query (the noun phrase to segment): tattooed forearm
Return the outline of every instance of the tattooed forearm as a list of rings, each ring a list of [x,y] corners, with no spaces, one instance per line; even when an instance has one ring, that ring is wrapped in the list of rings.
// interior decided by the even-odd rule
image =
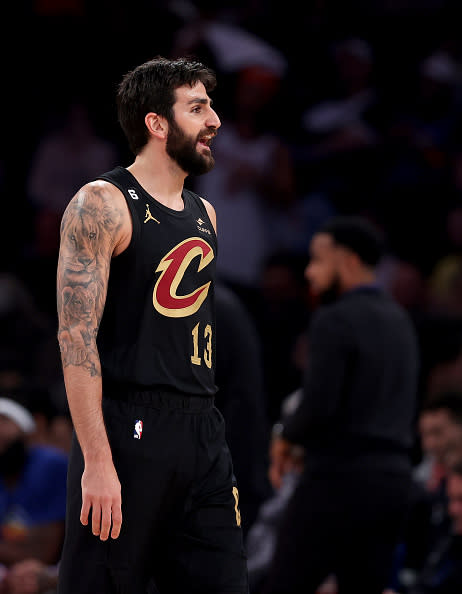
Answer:
[[[57,299],[59,326],[58,336],[63,366],[75,365],[87,369],[93,377],[102,374],[96,344],[96,336],[103,312],[109,274],[109,267],[116,234],[121,224],[121,213],[116,210],[101,187],[91,185],[79,192],[68,205],[63,217],[61,227],[61,240],[57,279]]]

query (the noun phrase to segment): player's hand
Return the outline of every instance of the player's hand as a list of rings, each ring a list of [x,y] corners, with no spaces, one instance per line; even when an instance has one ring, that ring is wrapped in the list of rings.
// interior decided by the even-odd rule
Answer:
[[[80,520],[83,525],[87,526],[91,509],[91,521],[92,533],[103,541],[107,540],[110,534],[113,539],[119,537],[122,521],[121,498],[121,486],[112,460],[86,462],[81,482],[82,486],[82,504]]]
[[[278,490],[281,486],[283,477],[292,467],[292,463],[291,452],[292,444],[281,437],[274,437],[271,442],[269,455],[270,461],[270,465],[268,475],[271,483],[274,489]]]

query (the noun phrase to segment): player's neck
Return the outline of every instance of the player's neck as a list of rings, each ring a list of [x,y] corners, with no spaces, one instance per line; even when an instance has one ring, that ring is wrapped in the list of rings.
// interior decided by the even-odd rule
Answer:
[[[136,157],[135,161],[127,168],[147,192],[159,201],[169,207],[181,211],[183,203],[181,197],[186,173],[171,159],[166,154],[164,158],[145,153],[142,153]]]
[[[355,272],[345,276],[342,280],[342,291],[344,292],[352,290],[363,286],[375,284],[377,280],[374,271],[367,268],[362,268]]]

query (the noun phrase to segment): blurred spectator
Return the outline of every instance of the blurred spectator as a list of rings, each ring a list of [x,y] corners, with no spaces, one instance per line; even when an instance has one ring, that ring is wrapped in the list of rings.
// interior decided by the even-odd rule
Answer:
[[[271,446],[271,478],[275,489],[280,488],[293,444],[304,446],[304,469],[288,505],[279,529],[275,552],[263,592],[267,594],[315,593],[318,585],[332,573],[337,579],[339,591],[381,594],[391,577],[395,550],[402,536],[411,480],[411,449],[415,440],[414,425],[417,408],[418,344],[415,329],[407,313],[376,285],[376,267],[382,254],[383,240],[377,229],[365,219],[354,217],[339,217],[327,222],[314,236],[310,246],[310,261],[305,272],[311,288],[322,304],[310,320],[308,330],[308,359],[304,375],[303,398],[293,414],[286,419]]]
[[[445,152],[449,150],[452,144],[454,131],[460,121],[460,109],[458,89],[461,83],[459,66],[446,52],[436,51],[422,58],[418,64],[415,73],[414,79],[411,83],[412,90],[409,103],[404,101],[398,107],[390,132],[398,137],[423,158],[424,163],[428,166],[428,174],[432,169],[439,170],[445,163]]]
[[[35,431],[30,435],[29,442],[36,445],[42,445],[52,447],[69,455],[73,430],[72,420],[64,390],[64,383],[61,385],[44,387],[40,386],[35,386],[30,392],[30,396],[28,399],[28,409],[33,416],[35,423]]]
[[[366,40],[357,38],[349,38],[332,44],[332,54],[336,71],[334,79],[338,86],[338,97],[324,100],[308,108],[303,115],[303,122],[307,131],[318,136],[319,141],[313,147],[315,154],[327,156],[338,151],[349,150],[374,144],[377,140],[375,131],[368,122],[367,115],[377,100],[377,93],[373,79],[374,67],[374,58],[372,48]]]
[[[446,53],[430,52],[419,59],[408,81],[408,93],[403,93],[390,110],[385,136],[386,164],[379,179],[377,203],[380,218],[386,227],[396,253],[403,257],[413,259],[425,273],[431,270],[441,255],[438,243],[441,239],[449,201],[448,173],[449,153],[453,146],[455,133],[461,126],[458,67]],[[411,227],[413,231],[411,242],[409,234]],[[435,196],[439,206],[435,209]]]
[[[0,397],[0,563],[8,567],[22,560],[33,558],[48,564],[56,563],[59,559],[64,533],[67,456],[53,447],[29,445],[28,440],[35,428],[35,422],[27,407],[19,401],[6,397]]]
[[[416,482],[414,489],[414,495],[410,509],[408,530],[403,541],[405,547],[401,561],[402,567],[398,573],[398,589],[409,588],[416,583],[418,576],[422,572],[432,552],[439,548],[441,542],[446,539],[451,530],[451,520],[448,509],[447,481],[451,467],[462,458],[462,391],[444,391],[426,398],[419,413],[419,430],[422,449],[422,462],[414,468],[414,478]]]
[[[217,325],[216,382],[218,389],[216,403],[226,422],[227,441],[233,458],[233,468],[239,485],[242,525],[244,536],[253,522],[260,504],[269,494],[270,486],[267,476],[267,449],[270,427],[266,407],[263,374],[263,363],[260,339],[253,320],[244,305],[232,290],[218,283],[215,288]]]
[[[451,520],[444,532],[429,550],[425,563],[414,584],[408,588],[404,589],[405,594],[455,594],[462,591],[462,464],[460,460],[449,470],[447,481],[447,491],[448,501],[447,510]]]
[[[315,188],[319,191],[327,192],[337,209],[358,212],[366,207],[370,208],[370,191],[379,162],[377,149],[381,146],[381,99],[376,79],[376,64],[372,45],[363,38],[348,37],[332,43],[330,48],[334,71],[332,77],[334,89],[325,91],[331,95],[322,98],[305,109],[301,117],[301,123],[306,133],[305,149],[299,152],[304,164],[305,173],[317,181]]]
[[[240,21],[238,7],[233,4],[226,5],[210,0],[190,0],[183,2],[170,3],[170,10],[174,11],[184,23],[174,31],[171,52],[172,56],[195,55],[215,70],[221,83],[217,89],[216,101],[221,105],[220,112],[227,111],[232,107],[232,101],[227,93],[229,80],[237,72],[247,68],[257,66],[271,71],[278,77],[283,76],[288,66],[286,55],[261,36],[243,26]]]
[[[15,564],[6,572],[4,582],[0,581],[0,594],[56,594],[58,579],[58,564],[52,565],[48,565],[36,559],[26,559]]]
[[[440,488],[443,481],[451,452],[458,449],[462,452],[462,393],[445,391],[428,397],[420,407],[418,423],[422,452],[422,460],[415,469],[415,476],[425,487],[429,492],[433,492]]]

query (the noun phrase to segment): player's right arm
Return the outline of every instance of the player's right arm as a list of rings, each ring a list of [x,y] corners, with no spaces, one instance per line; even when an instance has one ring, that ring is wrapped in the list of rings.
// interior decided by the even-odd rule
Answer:
[[[101,368],[96,339],[106,298],[111,258],[114,252],[118,252],[130,231],[130,222],[125,202],[119,191],[106,182],[93,182],[83,187],[72,199],[65,210],[62,220],[57,276],[58,339],[68,402],[74,426],[82,451],[85,464],[82,479],[82,494],[81,523],[87,525],[91,509],[92,532],[103,540],[107,540],[112,524],[111,537],[118,538],[122,520],[120,483],[112,459],[111,451],[105,428],[101,404],[102,398]]]

